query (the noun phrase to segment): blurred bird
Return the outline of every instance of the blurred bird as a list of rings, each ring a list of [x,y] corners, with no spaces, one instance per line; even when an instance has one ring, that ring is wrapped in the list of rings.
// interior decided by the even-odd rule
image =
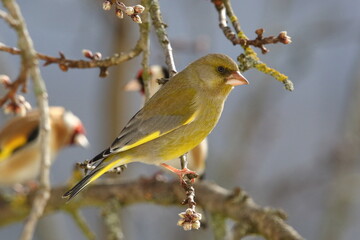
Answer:
[[[204,173],[206,165],[206,160],[208,151],[208,147],[207,138],[205,138],[200,144],[193,149],[187,154],[188,168],[196,172],[200,177],[200,178],[204,177]],[[149,91],[149,96],[151,97],[163,86],[159,84],[157,80],[162,78],[169,79],[169,74],[168,69],[159,65],[151,65],[150,68]],[[139,91],[142,96],[145,96],[144,82],[142,76],[143,70],[140,70],[136,76],[136,78],[131,80],[126,84],[125,89],[127,91]],[[180,162],[178,158],[166,162],[170,165],[177,168],[180,168]],[[144,102],[145,104],[145,97]]]
[[[236,63],[226,55],[218,54],[210,54],[195,61],[174,76],[149,100],[139,112],[135,114],[109,148],[99,154],[89,161],[95,168],[88,173],[84,178],[71,189],[62,196],[66,198],[71,199],[92,182],[109,170],[121,165],[137,161],[150,164],[160,164],[182,177],[184,175],[193,172],[186,168],[178,170],[162,162],[179,157],[196,146],[213,130],[219,119],[223,109],[224,102],[234,86],[248,84],[248,82],[241,74]]]
[[[40,172],[41,159],[39,135],[39,110],[33,110],[25,115],[16,117],[8,121],[0,131],[0,185],[12,185],[36,179]],[[85,135],[85,130],[79,118],[62,107],[50,107],[49,111],[51,127],[50,132],[50,138],[51,160],[54,160],[59,150],[70,145],[78,145],[84,147],[88,145],[88,141]]]

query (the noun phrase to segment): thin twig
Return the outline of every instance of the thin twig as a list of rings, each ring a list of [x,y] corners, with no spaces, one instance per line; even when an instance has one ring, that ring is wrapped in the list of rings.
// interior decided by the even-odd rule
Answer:
[[[14,28],[18,35],[18,46],[22,51],[21,55],[22,61],[22,69],[27,68],[34,83],[34,90],[40,112],[40,137],[41,159],[40,184],[39,188],[34,199],[30,214],[26,222],[21,235],[21,240],[28,240],[32,239],[38,220],[42,215],[46,206],[47,202],[50,197],[50,167],[51,163],[50,158],[50,150],[49,146],[50,138],[49,132],[50,128],[49,109],[45,84],[40,73],[36,52],[33,46],[32,40],[27,29],[26,24],[19,7],[15,0],[3,0],[3,5],[9,12],[9,14],[19,23]]]
[[[12,17],[11,15],[6,12],[2,10],[0,10],[0,18],[4,19],[12,28],[16,28],[18,26],[19,22]]]
[[[95,234],[93,233],[91,229],[88,225],[78,209],[70,209],[67,211],[73,219],[84,235],[87,239],[91,240],[95,240],[96,238]]]
[[[149,66],[150,46],[150,40],[149,36],[150,30],[150,26],[149,17],[150,19],[149,10],[149,1],[147,0],[142,0],[141,3],[145,8],[145,10],[143,13],[142,18],[143,22],[140,26],[140,33],[143,39],[144,39],[142,48],[143,50],[143,56],[141,64],[142,66],[142,78],[144,86],[145,99],[145,103],[150,97],[150,75],[151,75]]]
[[[151,0],[150,7],[149,11],[152,19],[152,23],[154,27],[157,34],[158,39],[164,51],[165,57],[165,61],[167,65],[169,72],[170,77],[171,77],[176,74],[177,70],[176,69],[172,52],[172,48],[168,37],[166,32],[166,28],[167,26],[163,21],[158,0]]]
[[[71,68],[77,68],[81,69],[90,68],[100,68],[100,70],[105,69],[112,66],[118,65],[131,59],[139,55],[142,51],[141,47],[143,39],[140,37],[136,45],[133,49],[126,53],[117,53],[110,57],[98,60],[77,60],[67,59],[64,54],[60,52],[60,57],[55,57],[47,55],[41,53],[37,53],[37,57],[41,60],[45,61],[44,66],[52,64],[58,64],[60,69],[63,71],[66,71]],[[1,43],[0,44],[0,51],[7,52],[14,55],[18,55],[21,54],[21,50],[16,48],[7,46]],[[101,76],[105,77],[106,75]]]
[[[267,42],[272,43],[279,42],[283,42],[287,44],[291,42],[290,38],[287,36],[286,32],[281,32],[275,41],[271,35],[268,39],[263,39],[261,29],[256,31],[258,37],[254,40],[250,40],[241,29],[240,23],[233,10],[230,0],[212,0],[219,15],[219,26],[222,30],[226,38],[230,40],[234,44],[239,44],[244,50],[244,54],[240,54],[237,60],[238,60],[240,64],[239,67],[241,71],[246,71],[251,68],[255,68],[260,71],[273,77],[277,80],[283,83],[286,90],[293,91],[294,87],[293,83],[289,80],[287,76],[281,73],[275,69],[269,67],[263,62],[259,58],[256,53],[249,45],[254,45],[261,48],[263,52],[267,49],[264,46]],[[229,18],[236,33],[233,32],[228,25],[226,20],[226,16]]]
[[[110,199],[102,209],[102,213],[105,225],[107,229],[107,240],[122,240],[124,239],[124,235],[122,230],[122,226],[119,214],[120,208],[120,203],[115,199]]]

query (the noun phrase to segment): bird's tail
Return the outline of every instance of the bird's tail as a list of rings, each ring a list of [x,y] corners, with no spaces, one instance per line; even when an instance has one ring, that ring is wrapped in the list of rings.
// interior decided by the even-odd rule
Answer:
[[[90,172],[79,182],[72,188],[61,197],[69,199],[68,200],[68,201],[72,199],[74,197],[88,185],[92,182],[94,181],[106,172],[118,166],[127,163],[123,160],[116,160],[109,163],[104,163],[104,159],[97,167]]]

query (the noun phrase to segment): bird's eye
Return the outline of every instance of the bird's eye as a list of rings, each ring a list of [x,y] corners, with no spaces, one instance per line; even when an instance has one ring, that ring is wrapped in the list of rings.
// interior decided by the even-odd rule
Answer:
[[[223,66],[219,66],[217,69],[218,72],[220,73],[224,73],[225,72],[225,68]]]

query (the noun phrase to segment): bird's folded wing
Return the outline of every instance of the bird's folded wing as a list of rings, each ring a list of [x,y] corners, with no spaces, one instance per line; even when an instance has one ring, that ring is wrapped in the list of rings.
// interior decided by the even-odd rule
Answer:
[[[166,95],[160,94],[154,95],[145,106],[133,117],[122,131],[117,139],[113,143],[110,148],[110,153],[118,153],[135,147],[160,137],[174,130],[190,123],[197,118],[197,111],[194,105],[196,90],[188,88],[186,89],[182,89],[180,94],[176,90],[173,94],[178,93],[174,98],[169,99],[168,91]],[[171,92],[172,89],[168,90]]]
[[[17,117],[9,121],[7,125],[0,131],[0,162],[8,158],[13,154],[19,150],[25,147],[30,143],[34,141],[38,137],[39,127],[39,121],[37,117],[30,113],[29,116],[23,117]]]

